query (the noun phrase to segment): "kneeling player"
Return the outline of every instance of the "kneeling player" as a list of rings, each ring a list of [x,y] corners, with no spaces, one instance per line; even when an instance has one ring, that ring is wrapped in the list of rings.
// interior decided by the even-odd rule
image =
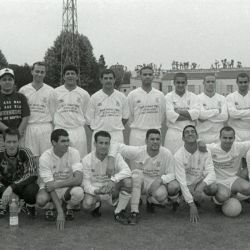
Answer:
[[[153,204],[160,204],[165,205],[169,203],[169,199],[176,202],[180,188],[179,183],[175,180],[174,167],[175,163],[171,152],[167,149],[161,146],[161,135],[159,130],[155,129],[149,129],[146,133],[146,146],[128,146],[124,144],[118,144],[113,147],[109,155],[113,155],[117,152],[121,153],[122,156],[134,162],[132,174],[133,187],[132,191],[130,224],[137,224],[139,219],[139,203],[141,194],[147,194],[147,210],[150,212],[154,212],[154,208]]]
[[[210,151],[206,152],[200,152],[198,148],[197,140],[198,136],[197,132],[194,126],[188,125],[183,129],[183,133],[182,137],[184,142],[184,146],[183,146],[176,152],[174,156],[176,161],[175,170],[176,168],[176,177],[181,187],[182,194],[185,200],[188,204],[190,208],[190,221],[196,223],[199,218],[198,214],[197,203],[202,202],[206,195],[211,196],[215,195],[217,191],[216,178],[214,168]]]
[[[242,173],[240,168],[242,158],[247,156],[246,155],[250,147],[250,141],[240,142],[235,142],[235,130],[231,127],[223,127],[220,131],[220,143],[207,144],[208,149],[211,151],[215,170],[218,187],[218,192],[216,193],[214,201],[219,205],[221,205],[230,198],[233,194],[239,193],[246,196],[250,196],[250,183],[246,180],[240,177]],[[249,160],[248,161],[248,168],[250,167]],[[248,160],[250,152],[249,151],[247,158]],[[243,169],[243,171],[247,172],[247,169]]]
[[[52,201],[57,211],[57,228],[62,230],[64,227],[65,217],[61,202],[67,203],[66,208],[66,220],[74,220],[73,207],[79,205],[83,198],[84,194],[81,184],[83,179],[82,166],[80,162],[80,155],[77,149],[69,147],[69,136],[66,130],[61,129],[57,129],[52,132],[51,137],[52,148],[45,151],[41,156],[39,160],[39,173],[41,180],[41,184],[39,192],[37,196],[37,203],[40,207],[44,207],[48,202]],[[54,209],[48,209],[46,212],[46,219],[55,219]]]
[[[5,130],[4,137],[4,151],[0,151],[0,195],[1,199],[2,207],[0,207],[0,218],[6,215],[7,211],[7,207],[10,200],[17,195],[19,198],[24,199],[26,204],[22,209],[27,215],[35,216],[35,209],[36,195],[39,189],[39,188],[36,182],[37,180],[37,167],[35,162],[34,157],[31,152],[28,148],[19,147],[19,143],[20,135],[18,129],[9,129],[9,128]]]
[[[111,176],[107,174],[107,169],[109,161],[108,159],[108,155],[110,144],[111,137],[109,133],[105,131],[99,131],[94,135],[95,145],[95,149],[91,153],[84,157],[82,161],[83,167],[84,178],[83,183],[85,194],[83,202],[83,209],[91,211],[93,216],[100,216],[101,214],[99,210],[101,205],[101,199],[109,199],[112,204],[116,203],[114,202],[118,197],[118,202],[116,208],[114,212],[114,219],[122,224],[128,224],[129,222],[128,218],[126,215],[125,210],[131,196],[131,189],[132,185],[131,178],[131,172],[128,166],[120,154],[117,154],[115,158],[115,164],[114,171]]]

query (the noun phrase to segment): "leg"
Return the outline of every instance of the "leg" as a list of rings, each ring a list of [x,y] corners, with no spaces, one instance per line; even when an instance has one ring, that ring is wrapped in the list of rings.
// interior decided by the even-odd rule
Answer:
[[[232,185],[231,190],[233,194],[237,193],[238,192],[244,195],[249,196],[250,194],[250,183],[247,181],[239,177],[235,181]]]
[[[138,210],[139,204],[141,193],[142,185],[144,177],[143,172],[140,170],[136,169],[132,171],[132,189],[131,206],[131,212],[134,212],[139,213],[139,208]]]
[[[126,209],[128,202],[130,201],[132,188],[132,179],[130,178],[126,178],[122,180],[121,180],[119,184],[118,185],[119,194],[118,202],[117,206],[115,210],[115,214],[117,214],[121,212],[121,211]],[[117,193],[117,192],[115,189],[114,193],[114,197]],[[112,195],[113,197],[113,194]]]
[[[212,184],[205,187],[204,189],[204,193],[208,196],[213,196],[217,193],[218,187],[216,183],[212,183]]]
[[[91,211],[94,209],[95,209],[96,204],[99,200],[100,201],[98,197],[93,195],[89,194],[86,193],[83,200],[82,205],[84,210]]]
[[[231,194],[231,190],[227,187],[223,185],[219,184],[217,184],[217,191],[215,195],[215,202],[219,205],[221,205],[230,198]]]
[[[40,207],[44,207],[47,203],[51,201],[51,198],[48,192],[45,191],[45,189],[40,189],[38,192],[36,199],[36,204]]]
[[[167,190],[169,199],[175,202],[175,200],[176,202],[180,194],[180,186],[177,180],[174,180],[172,181],[171,182],[167,184]]]
[[[63,197],[64,200],[67,204],[67,208],[70,209],[80,204],[84,197],[84,192],[82,188],[83,187],[76,187],[68,188]]]
[[[36,183],[32,183],[24,187],[23,192],[23,198],[25,202],[26,203],[30,205],[33,205],[34,206],[36,202],[36,198],[39,188],[39,187]]]

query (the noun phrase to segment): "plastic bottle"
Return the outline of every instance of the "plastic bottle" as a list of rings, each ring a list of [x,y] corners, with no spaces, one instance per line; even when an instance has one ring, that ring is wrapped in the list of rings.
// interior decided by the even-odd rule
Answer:
[[[17,227],[19,223],[18,218],[18,207],[17,200],[14,198],[13,198],[9,207],[9,225],[12,227]]]

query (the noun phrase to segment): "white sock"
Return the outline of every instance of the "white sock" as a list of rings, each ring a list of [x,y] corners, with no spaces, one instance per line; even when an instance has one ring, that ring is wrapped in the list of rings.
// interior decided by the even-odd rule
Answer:
[[[115,210],[115,214],[116,214],[126,209],[128,203],[129,203],[131,196],[131,194],[130,194],[125,191],[120,191],[119,196],[119,198],[117,206]]]

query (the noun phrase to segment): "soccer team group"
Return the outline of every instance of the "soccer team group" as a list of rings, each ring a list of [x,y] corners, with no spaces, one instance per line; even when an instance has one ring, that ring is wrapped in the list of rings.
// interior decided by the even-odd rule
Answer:
[[[142,85],[129,93],[127,97],[122,93],[114,89],[115,75],[111,69],[105,69],[99,77],[103,88],[91,96],[83,89],[77,86],[78,70],[74,65],[66,65],[63,71],[63,84],[55,89],[44,83],[46,68],[44,62],[35,62],[30,70],[34,81],[22,87],[19,91],[15,91],[15,77],[12,69],[6,68],[0,70],[0,147],[0,218],[8,215],[8,206],[13,197],[24,200],[22,211],[31,216],[35,216],[37,207],[43,208],[47,220],[56,220],[57,229],[63,229],[65,220],[73,220],[75,210],[82,209],[89,212],[95,217],[101,216],[101,206],[104,201],[114,207],[114,220],[124,225],[137,224],[140,218],[139,207],[141,196],[145,194],[147,211],[153,213],[156,206],[172,206],[173,210],[177,210],[181,199],[188,204],[190,211],[190,221],[196,223],[199,219],[198,210],[199,204],[210,196],[218,208],[235,195],[250,196],[249,168],[250,164],[250,107],[249,76],[243,72],[238,75],[236,81],[238,89],[226,97],[216,93],[216,76],[207,74],[204,78],[204,92],[196,95],[187,90],[188,79],[185,73],[176,73],[174,77],[174,90],[165,96],[162,92],[152,87],[154,72],[150,66],[141,67],[140,74]],[[87,140],[85,129],[92,130],[92,148],[90,153],[87,152]],[[127,121],[130,128],[129,145],[124,144],[123,130]],[[163,147],[162,145],[161,126],[166,120],[167,130]],[[130,204],[130,213],[125,212]]]

